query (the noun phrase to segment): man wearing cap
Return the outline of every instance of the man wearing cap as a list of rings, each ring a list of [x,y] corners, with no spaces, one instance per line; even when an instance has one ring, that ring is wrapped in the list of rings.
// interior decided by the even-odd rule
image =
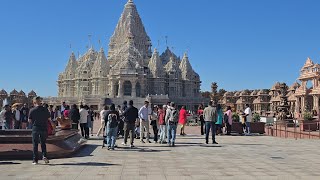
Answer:
[[[144,102],[144,106],[141,107],[138,113],[140,120],[140,142],[145,143],[143,140],[144,134],[144,129],[146,129],[146,133],[147,133],[146,139],[148,143],[151,143],[151,141],[149,141],[149,116],[148,107],[149,103],[150,102],[146,101]]]
[[[48,135],[47,130],[48,120],[50,120],[50,115],[48,109],[42,106],[41,103],[41,97],[38,96],[33,99],[34,108],[31,109],[29,113],[29,120],[27,121],[33,125],[32,129],[32,133],[33,153],[33,163],[31,164],[35,165],[38,164],[38,148],[39,140],[40,140],[43,158],[44,162],[48,165],[49,161],[47,158],[46,141]]]

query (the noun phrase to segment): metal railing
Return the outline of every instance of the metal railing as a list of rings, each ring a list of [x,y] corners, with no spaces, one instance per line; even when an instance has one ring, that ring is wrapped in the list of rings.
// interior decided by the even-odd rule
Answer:
[[[320,140],[320,132],[319,128],[320,122],[319,120],[315,121],[310,121],[298,120],[292,119],[293,123],[291,122],[274,122],[273,124],[269,124],[266,126],[267,130],[267,132],[266,130],[267,135],[279,137],[288,138],[292,138],[292,137],[297,140],[297,139],[310,138],[308,139],[314,138],[312,139],[319,138]]]

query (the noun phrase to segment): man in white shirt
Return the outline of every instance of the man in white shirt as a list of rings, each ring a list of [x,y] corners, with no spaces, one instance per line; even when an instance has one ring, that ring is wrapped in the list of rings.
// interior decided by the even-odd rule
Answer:
[[[88,111],[85,109],[83,105],[80,105],[80,112],[79,110],[80,116],[80,126],[82,137],[85,137],[87,140],[89,137],[89,128],[87,126],[88,115]]]
[[[108,112],[108,106],[106,105],[105,104],[104,108],[100,113],[101,126],[96,135],[97,137],[100,136],[101,131],[105,132],[104,131],[105,125],[105,119],[106,115]]]
[[[151,141],[149,141],[149,114],[148,107],[149,103],[150,102],[146,101],[144,102],[144,106],[141,107],[138,113],[138,115],[140,119],[140,142],[145,143],[143,140],[144,134],[144,129],[146,129],[147,137],[146,135],[147,142],[151,143]]]
[[[244,114],[245,112],[246,118],[246,131],[249,136],[250,134],[250,124],[252,120],[252,112],[249,106],[249,104],[246,104],[246,108]]]

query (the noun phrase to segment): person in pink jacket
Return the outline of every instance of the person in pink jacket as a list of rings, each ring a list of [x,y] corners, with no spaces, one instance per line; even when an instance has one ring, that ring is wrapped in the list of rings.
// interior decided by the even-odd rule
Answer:
[[[228,105],[227,110],[225,114],[228,118],[226,122],[225,120],[226,123],[227,135],[231,135],[231,131],[232,121],[232,111],[230,105],[229,107]]]
[[[187,111],[185,110],[185,106],[182,106],[182,107],[179,113],[179,123],[181,126],[181,131],[180,135],[184,135],[182,136],[186,135],[184,131],[186,123],[187,123]]]

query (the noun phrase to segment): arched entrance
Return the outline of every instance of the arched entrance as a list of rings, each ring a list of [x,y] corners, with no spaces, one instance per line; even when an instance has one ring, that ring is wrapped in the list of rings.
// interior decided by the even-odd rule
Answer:
[[[140,97],[141,95],[141,86],[139,82],[137,82],[136,85],[136,97]]]
[[[130,81],[125,81],[123,84],[124,92],[124,96],[131,96],[132,90],[132,85]]]

